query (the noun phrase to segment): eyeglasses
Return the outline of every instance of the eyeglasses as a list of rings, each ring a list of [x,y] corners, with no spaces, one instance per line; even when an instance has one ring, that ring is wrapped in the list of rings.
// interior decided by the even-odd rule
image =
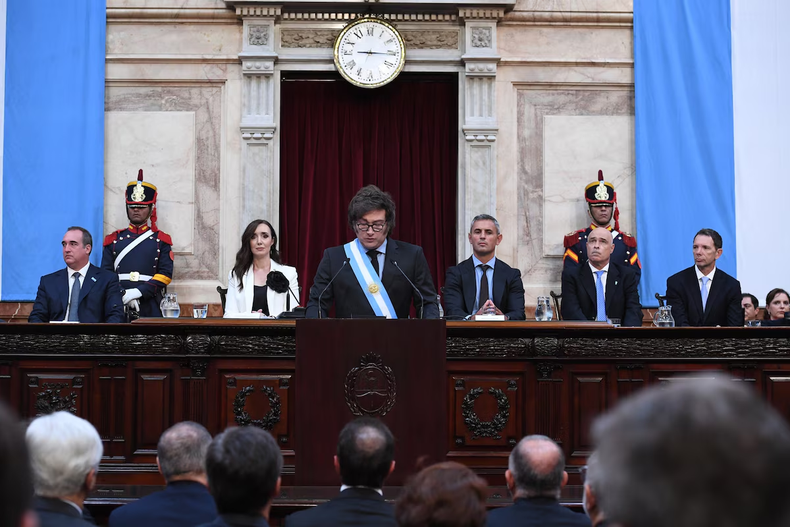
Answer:
[[[366,232],[370,229],[377,233],[382,231],[386,225],[385,223],[377,223],[371,224],[364,222],[356,222],[355,225],[355,229],[360,232]]]

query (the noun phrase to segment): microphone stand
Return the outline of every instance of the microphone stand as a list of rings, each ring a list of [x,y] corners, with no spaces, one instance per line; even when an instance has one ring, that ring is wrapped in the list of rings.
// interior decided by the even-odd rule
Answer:
[[[390,259],[390,261],[400,272],[412,287],[418,294],[421,300],[420,311],[420,319],[423,319],[424,311],[424,298],[421,292],[409,278],[395,260]]]
[[[318,318],[321,319],[322,317],[322,310],[321,299],[323,295],[328,289],[335,279],[340,273],[344,268],[349,261],[349,258],[346,258],[340,268],[331,279],[319,295],[318,300]]]

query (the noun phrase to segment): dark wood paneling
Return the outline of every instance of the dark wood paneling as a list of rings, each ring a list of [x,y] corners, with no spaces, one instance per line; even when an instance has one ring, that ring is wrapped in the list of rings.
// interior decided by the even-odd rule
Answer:
[[[535,430],[527,430],[527,434],[539,434],[547,436],[559,444],[564,446],[567,429],[565,425],[567,418],[563,418],[563,413],[567,414],[567,410],[563,411],[564,407],[562,403],[565,389],[566,388],[561,364],[545,362],[535,363],[536,379],[534,389],[536,393],[534,399],[535,403]]]
[[[265,429],[271,433],[283,449],[292,448],[291,432],[293,427],[290,421],[290,407],[292,375],[288,374],[275,375],[242,373],[223,371],[224,384],[223,397],[221,403],[224,427],[253,425]]]
[[[86,419],[90,419],[89,411],[90,405],[86,394],[90,393],[90,383],[85,370],[51,369],[36,368],[32,370],[26,370],[23,377],[25,386],[22,406],[19,410],[21,417],[34,417],[58,411],[67,411]]]
[[[520,396],[523,382],[520,377],[511,375],[489,376],[471,373],[466,375],[455,374],[448,378],[449,398],[451,410],[450,431],[451,443],[449,450],[465,451],[489,447],[512,448],[521,437],[523,411]]]
[[[99,433],[104,447],[104,462],[126,462],[127,449],[125,429],[126,411],[127,362],[104,360],[97,363],[94,373],[96,377],[97,389],[93,393],[91,418]]]
[[[135,441],[132,452],[136,455],[148,455],[155,456],[158,441],[161,434],[172,424],[171,417],[171,411],[173,399],[172,386],[172,374],[170,370],[135,368],[136,385],[135,402]]]
[[[609,377],[608,369],[592,367],[586,370],[570,370],[571,407],[570,414],[571,439],[567,449],[572,457],[587,457],[594,447],[590,435],[590,427],[596,417],[602,414],[607,409],[607,389]]]
[[[767,399],[786,419],[790,420],[790,371],[767,371],[763,373],[764,377],[765,393]]]

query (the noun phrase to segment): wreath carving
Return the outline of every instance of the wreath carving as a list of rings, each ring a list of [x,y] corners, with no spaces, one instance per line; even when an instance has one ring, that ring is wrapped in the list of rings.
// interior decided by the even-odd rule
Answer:
[[[501,433],[507,424],[509,417],[510,404],[506,394],[501,390],[492,387],[487,390],[490,395],[494,396],[497,402],[497,412],[490,422],[482,422],[474,410],[474,403],[484,392],[483,388],[472,388],[462,401],[462,415],[466,426],[472,434],[472,439],[477,439],[486,437],[490,437],[496,439],[501,439]]]
[[[270,409],[262,419],[252,419],[247,411],[245,410],[246,400],[248,396],[254,393],[255,389],[253,386],[247,386],[240,389],[235,397],[233,405],[233,410],[235,417],[235,422],[240,426],[247,426],[252,425],[268,431],[272,430],[276,424],[280,422],[281,418],[281,401],[280,397],[272,387],[265,386],[260,389],[268,398]]]

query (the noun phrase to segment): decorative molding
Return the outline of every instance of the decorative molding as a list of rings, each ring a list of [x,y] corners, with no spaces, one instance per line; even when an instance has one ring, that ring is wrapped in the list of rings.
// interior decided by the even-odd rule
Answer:
[[[224,24],[236,25],[237,17],[233,10],[225,8],[196,8],[192,7],[170,8],[158,8],[152,7],[140,8],[107,7],[106,12],[107,24],[139,23],[152,24]]]
[[[460,35],[458,30],[431,30],[413,31],[409,30],[401,32],[407,49],[447,49],[458,50]]]
[[[609,60],[611,59],[598,60],[590,59],[569,61],[562,59],[515,59],[503,58],[499,60],[499,64],[503,66],[553,67],[561,68],[564,67],[589,67],[612,68],[634,68],[634,60]]]
[[[282,28],[280,34],[280,44],[282,48],[299,48],[304,49],[327,48],[332,48],[337,37],[341,30],[325,29],[288,29]]]
[[[73,391],[66,395],[61,395],[62,390],[69,388],[69,382],[59,383],[47,383],[42,384],[43,391],[36,394],[36,400],[34,404],[36,412],[36,417],[53,413],[59,411],[66,411],[76,415],[77,411],[76,406],[77,393]]]
[[[489,27],[473,27],[471,34],[471,46],[475,48],[492,48],[492,29]]]
[[[612,27],[633,27],[633,12],[596,12],[574,11],[511,11],[500,21],[500,25],[558,26]]]
[[[502,439],[500,434],[507,424],[510,413],[510,403],[505,393],[501,390],[491,387],[487,391],[497,400],[497,412],[490,421],[485,422],[480,420],[479,416],[474,411],[474,403],[483,393],[483,388],[473,388],[464,398],[461,405],[464,422],[467,428],[472,434],[472,440],[488,437],[496,439]]]
[[[369,15],[365,14],[342,12],[287,12],[282,14],[282,21],[352,21],[360,17]],[[454,14],[428,13],[382,13],[375,16],[391,22],[457,22],[458,16]]]
[[[381,417],[385,415],[393,408],[396,401],[396,380],[392,369],[383,363],[381,356],[372,352],[366,354],[360,358],[359,365],[351,369],[347,374],[344,385],[346,404],[353,415],[358,416],[364,415]]]
[[[267,46],[269,43],[269,27],[265,25],[257,24],[250,24],[248,34],[249,44],[253,46]]]
[[[446,356],[459,358],[466,357],[522,357],[526,355],[530,345],[530,340],[521,338],[480,338],[448,337],[446,340]]]
[[[282,13],[282,6],[248,6],[236,6],[236,17],[267,17],[269,18],[280,17]]]
[[[474,142],[483,143],[492,143],[497,140],[496,133],[487,132],[478,133],[468,130],[464,127],[465,140],[470,143]]]
[[[681,357],[685,359],[698,358],[717,358],[721,359],[737,357],[743,358],[772,357],[782,357],[790,354],[790,338],[763,339],[719,338],[715,339],[695,338],[568,338],[562,340],[562,354],[567,357],[651,358]]]
[[[495,20],[497,21],[501,19],[505,16],[505,12],[504,8],[499,8],[463,7],[459,9],[459,18],[467,20]]]
[[[260,391],[265,394],[268,398],[270,409],[261,420],[251,418],[248,412],[245,411],[246,400],[249,395],[253,394],[255,390],[253,386],[247,386],[238,391],[234,399],[233,408],[236,423],[240,426],[248,426],[252,425],[268,431],[272,430],[276,424],[280,422],[281,418],[281,401],[280,397],[272,387],[263,386]]]
[[[242,61],[242,68],[245,75],[257,74],[272,75],[274,71],[274,60],[258,59],[247,59]]]
[[[184,347],[188,354],[195,355],[202,355],[209,354],[214,349],[215,349],[219,341],[219,338],[215,336],[210,337],[209,335],[203,334],[190,334],[185,338]]]
[[[531,348],[532,353],[536,356],[558,356],[563,349],[563,343],[557,338],[550,337],[540,338],[532,339]]]
[[[547,380],[551,379],[552,372],[555,370],[562,369],[561,365],[553,363],[537,363],[535,367],[539,375],[539,380]]]
[[[182,366],[190,368],[191,372],[191,376],[194,378],[204,378],[206,371],[208,367],[208,360],[204,359],[200,359],[190,358],[189,360],[182,363]]]

